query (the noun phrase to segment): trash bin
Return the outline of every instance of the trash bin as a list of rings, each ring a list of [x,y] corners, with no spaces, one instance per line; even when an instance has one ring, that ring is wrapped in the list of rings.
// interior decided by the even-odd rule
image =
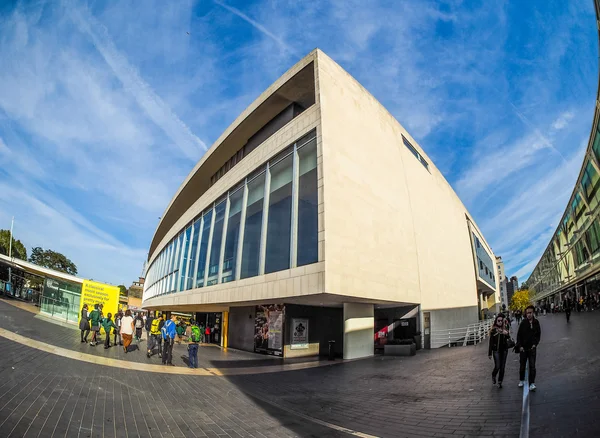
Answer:
[[[328,360],[333,361],[335,360],[335,340],[331,340],[327,343],[329,344],[328,359]]]
[[[419,331],[415,334],[414,338],[414,342],[416,346],[416,350],[418,350],[422,349],[422,343],[421,332]]]

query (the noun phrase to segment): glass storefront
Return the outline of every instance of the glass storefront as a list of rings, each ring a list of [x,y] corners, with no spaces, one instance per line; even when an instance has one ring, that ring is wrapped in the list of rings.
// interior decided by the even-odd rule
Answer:
[[[159,295],[228,282],[283,270],[312,263],[318,262],[318,197],[316,132],[313,131],[280,153],[227,192],[183,229],[163,250],[154,260],[147,273],[145,299]]]
[[[40,304],[40,312],[58,319],[63,319],[68,322],[78,323],[81,292],[81,285],[47,278],[44,281],[43,293]]]

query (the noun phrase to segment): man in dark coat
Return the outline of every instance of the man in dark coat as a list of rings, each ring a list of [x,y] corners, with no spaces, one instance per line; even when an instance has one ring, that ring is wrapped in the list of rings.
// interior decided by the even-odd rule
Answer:
[[[520,371],[519,369],[520,378],[519,387],[525,386],[525,372],[527,363],[529,363],[529,371],[528,378],[529,388],[532,392],[536,390],[535,380],[536,376],[536,359],[537,345],[539,344],[541,336],[541,328],[539,322],[534,315],[535,307],[531,305],[525,309],[526,316],[519,326],[517,337],[517,346],[520,356]]]

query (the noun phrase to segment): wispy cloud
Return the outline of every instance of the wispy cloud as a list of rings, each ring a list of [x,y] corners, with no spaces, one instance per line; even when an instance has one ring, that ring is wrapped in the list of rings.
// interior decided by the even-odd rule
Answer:
[[[136,69],[130,65],[126,58],[114,45],[108,33],[107,29],[84,9],[70,8],[68,13],[80,30],[90,37],[94,45],[127,91],[133,95],[139,105],[152,121],[164,131],[173,142],[174,146],[180,148],[189,159],[197,160],[207,148],[204,142],[191,132],[188,126],[180,120],[177,116],[140,76]]]
[[[561,130],[566,127],[569,122],[573,119],[574,115],[573,111],[568,111],[563,113],[553,122],[552,127],[553,129],[557,130]]]
[[[228,5],[221,1],[217,0],[213,0],[213,2],[223,8],[239,17],[245,21],[260,32],[273,40],[278,43],[281,48],[287,51],[296,56],[300,55],[293,49],[293,48],[280,37],[276,35],[272,32],[268,30],[265,26],[253,19],[238,9],[234,7]]]

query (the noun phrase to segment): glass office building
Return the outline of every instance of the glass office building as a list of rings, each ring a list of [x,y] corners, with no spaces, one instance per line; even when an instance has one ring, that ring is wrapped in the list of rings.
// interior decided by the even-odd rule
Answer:
[[[600,211],[598,207],[600,198],[600,109],[596,106],[590,138],[577,181],[555,233],[527,282],[533,298],[537,303],[544,304],[552,302],[559,305],[565,297],[576,298],[600,298]],[[600,17],[600,2],[594,1],[597,17]],[[600,86],[596,97],[600,100]]]

